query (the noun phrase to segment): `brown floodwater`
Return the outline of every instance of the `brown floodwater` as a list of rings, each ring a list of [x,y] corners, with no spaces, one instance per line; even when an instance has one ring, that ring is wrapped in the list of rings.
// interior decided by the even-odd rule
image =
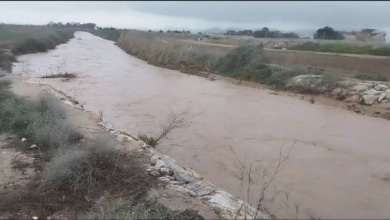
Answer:
[[[261,175],[266,167],[270,171],[274,170],[281,151],[283,158],[289,151],[289,156],[278,175],[266,193],[267,198],[279,192],[274,204],[264,203],[276,216],[282,218],[295,218],[295,204],[299,205],[299,218],[307,218],[311,214],[323,218],[390,218],[390,123],[383,119],[360,115],[334,107],[311,103],[284,95],[271,95],[268,90],[243,87],[219,80],[213,81],[153,66],[127,54],[111,42],[84,32],[77,32],[75,38],[47,53],[32,54],[19,57],[20,63],[16,65],[14,73],[28,70],[31,77],[29,81],[46,83],[76,98],[86,109],[97,113],[101,110],[105,119],[114,125],[135,134],[139,132],[157,134],[160,128],[160,123],[167,119],[169,113],[178,113],[187,110],[191,115],[189,126],[175,130],[157,147],[163,152],[173,157],[183,165],[193,168],[215,185],[237,196],[247,198],[242,194],[241,181],[235,174],[239,173],[238,158],[249,166],[250,161],[261,160],[256,166]],[[64,83],[59,79],[39,79],[38,76],[63,71],[79,74],[78,78]],[[251,201],[255,206],[260,190],[253,190]]]

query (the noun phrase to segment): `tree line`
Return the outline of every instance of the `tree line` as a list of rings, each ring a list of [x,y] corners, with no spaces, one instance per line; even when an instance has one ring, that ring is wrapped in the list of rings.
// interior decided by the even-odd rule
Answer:
[[[299,35],[293,32],[284,33],[279,31],[270,31],[269,28],[265,27],[260,30],[252,31],[254,30],[243,30],[239,31],[231,30],[227,30],[224,34],[224,35],[241,36],[252,36],[256,38],[299,38]]]
[[[300,38],[299,35],[293,32],[289,32],[285,33],[278,31],[270,31],[269,28],[265,27],[260,30],[252,31],[254,30],[243,30],[239,31],[233,30],[228,30],[223,34],[225,35],[240,36],[252,36],[256,38]],[[313,36],[313,39],[335,40],[341,40],[345,39],[345,38],[340,31],[335,31],[332,27],[326,26],[325,27],[317,29]]]
[[[97,25],[94,23],[89,23],[71,22],[64,23],[60,22],[50,22],[46,25],[50,27],[61,28],[77,28],[94,29]]]

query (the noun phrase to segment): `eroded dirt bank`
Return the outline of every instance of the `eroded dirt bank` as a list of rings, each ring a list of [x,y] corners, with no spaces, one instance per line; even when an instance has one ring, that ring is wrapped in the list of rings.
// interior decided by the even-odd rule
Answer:
[[[272,185],[289,193],[289,211],[282,203],[285,196],[278,197],[276,205],[270,206],[270,211],[280,217],[294,217],[293,211],[295,203],[299,203],[301,210],[300,218],[307,218],[314,211],[317,216],[323,218],[388,218],[390,213],[386,205],[390,203],[388,185],[390,148],[388,148],[390,123],[386,120],[356,114],[338,108],[317,104],[284,95],[276,96],[269,94],[270,90],[262,90],[234,85],[221,81],[212,82],[206,79],[182,74],[177,72],[151,66],[142,61],[128,55],[110,42],[86,33],[78,32],[75,39],[47,53],[21,56],[19,59],[25,63],[15,67],[14,73],[29,73],[31,82],[47,83],[73,97],[83,104],[85,109],[97,113],[101,111],[105,119],[116,126],[134,133],[138,131],[154,134],[159,130],[158,123],[165,120],[169,112],[179,112],[188,109],[194,116],[189,127],[176,130],[158,147],[162,152],[171,156],[184,165],[192,168],[216,185],[237,196],[243,197],[240,185],[240,179],[235,175],[239,169],[236,158],[230,149],[230,146],[240,159],[248,162],[262,159],[262,165],[268,166],[278,160],[281,147],[284,154],[291,148],[289,157],[279,175]],[[37,78],[57,69],[78,74],[78,78],[65,82],[58,79],[41,79]],[[252,203],[256,203],[256,198],[252,198]]]

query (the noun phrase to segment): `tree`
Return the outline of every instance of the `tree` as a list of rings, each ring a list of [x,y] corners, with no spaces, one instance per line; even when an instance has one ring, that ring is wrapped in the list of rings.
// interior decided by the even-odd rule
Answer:
[[[237,35],[242,36],[253,36],[253,31],[251,30],[242,30],[244,31],[239,31],[238,30]]]
[[[227,35],[237,35],[237,31],[233,30],[227,30],[227,32],[226,30],[224,34]]]
[[[258,30],[253,33],[253,36],[257,38],[268,38],[269,36],[269,29],[267,27],[263,27],[265,28],[262,28],[262,30]]]
[[[335,40],[341,40],[346,38],[338,31],[336,31],[332,28],[328,26],[323,27],[325,28],[321,28],[317,30],[313,37],[314,39],[318,39]]]

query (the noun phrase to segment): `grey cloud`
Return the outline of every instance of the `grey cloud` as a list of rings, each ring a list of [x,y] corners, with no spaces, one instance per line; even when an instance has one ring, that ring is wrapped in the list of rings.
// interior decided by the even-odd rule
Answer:
[[[142,12],[177,17],[189,17],[221,22],[232,22],[245,24],[255,24],[291,22],[308,26],[315,27],[327,25],[344,28],[376,27],[381,28],[390,26],[388,22],[390,19],[390,2],[373,2],[369,1],[363,2],[343,2],[339,1],[325,2],[302,2],[286,1],[266,2],[256,1],[203,2],[178,1],[172,2],[128,2],[129,8]]]
[[[28,2],[0,2],[0,21],[11,21],[40,23],[49,22],[49,20],[62,21],[85,20],[102,22],[106,25],[113,25],[131,28],[137,26],[161,28],[169,26],[192,28],[231,27],[256,29],[266,26],[273,28],[288,30],[303,29],[314,29],[328,25],[336,28],[353,29],[369,27],[390,30],[390,12],[390,2],[374,2],[370,1],[362,2],[343,2],[339,1],[325,2],[309,2],[287,1],[266,2],[262,1],[224,1],[196,2],[192,1],[127,2],[123,1],[77,2],[57,2],[49,1],[43,2],[32,1]]]

